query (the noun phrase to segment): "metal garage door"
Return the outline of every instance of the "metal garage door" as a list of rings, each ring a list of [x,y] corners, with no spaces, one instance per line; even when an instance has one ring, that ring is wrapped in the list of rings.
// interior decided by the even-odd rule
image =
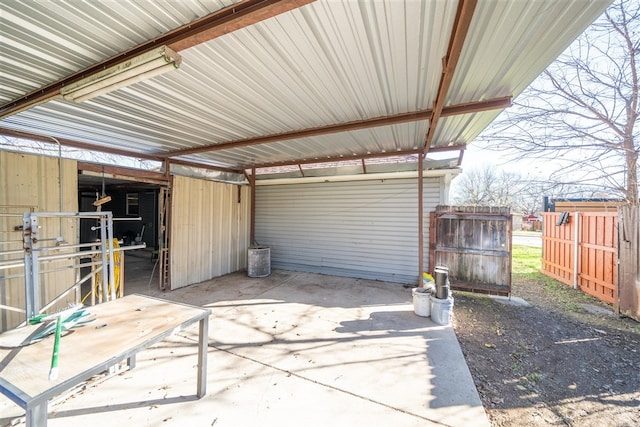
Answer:
[[[417,179],[387,179],[370,181],[330,182],[260,186],[256,186],[256,242],[271,247],[272,267],[286,270],[303,271],[404,283],[416,283],[418,276],[418,201]],[[440,203],[442,178],[424,178],[424,201],[425,223],[428,219],[428,213]],[[428,248],[428,235],[425,234],[425,248]]]

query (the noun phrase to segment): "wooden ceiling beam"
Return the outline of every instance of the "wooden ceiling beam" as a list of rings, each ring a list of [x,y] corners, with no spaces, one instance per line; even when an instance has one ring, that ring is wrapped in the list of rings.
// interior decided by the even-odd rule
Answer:
[[[415,112],[405,113],[362,120],[289,132],[221,143],[167,152],[159,155],[170,158],[185,155],[258,145],[285,141],[290,140],[365,129],[375,127],[399,124],[430,119],[433,110],[421,110]],[[507,107],[511,105],[511,96],[484,101],[474,102],[447,107],[442,110],[441,115],[446,116],[479,112]]]
[[[477,0],[460,0],[456,14],[448,48],[447,54],[443,59],[443,68],[438,90],[433,109],[433,114],[430,120],[429,127],[425,136],[424,151],[428,151],[433,140],[439,118],[441,117],[446,99],[462,50],[473,16],[477,4]]]
[[[140,55],[160,46],[166,45],[175,50],[182,50],[213,39],[256,23],[307,4],[316,0],[245,0],[210,14],[202,18],[145,42],[57,81],[37,89],[19,98],[6,103],[0,107],[0,118],[4,118],[39,104],[53,99],[59,96],[61,88],[105,69],[121,63],[133,57]]]

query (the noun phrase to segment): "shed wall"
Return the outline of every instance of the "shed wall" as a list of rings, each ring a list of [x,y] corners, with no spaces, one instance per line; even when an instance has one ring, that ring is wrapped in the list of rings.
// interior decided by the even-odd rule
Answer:
[[[171,278],[171,288],[174,289],[200,282],[245,268],[247,264],[247,251],[249,244],[250,212],[250,187],[241,186],[178,176],[174,176],[173,181],[171,201],[170,252]]]
[[[38,212],[74,212],[78,211],[77,180],[77,163],[73,160],[61,160],[60,167],[58,158],[29,154],[0,151],[0,252],[14,250],[21,251],[23,246],[21,230],[15,230],[15,226],[21,226],[23,213],[31,211]],[[25,310],[25,277],[5,278],[11,276],[24,274],[24,267],[0,270],[0,305],[15,307]],[[77,220],[52,218],[39,218],[41,247],[56,244],[47,240],[62,236],[65,242],[71,244],[77,242]],[[41,307],[75,283],[75,274],[73,269],[61,272],[42,274],[40,278],[40,303]],[[0,310],[0,331],[13,328],[26,319],[24,314],[4,308]],[[21,253],[0,256],[0,261],[17,259],[23,261],[25,256]],[[49,270],[59,267],[58,263],[50,262],[46,266]],[[61,303],[64,308],[65,303],[74,301],[73,294]],[[60,196],[62,187],[62,207]],[[62,181],[59,177],[62,170]]]
[[[417,179],[386,179],[369,181],[331,182],[260,186],[256,190],[256,242],[271,247],[271,260],[273,268],[415,284],[418,279],[418,200]],[[428,212],[441,202],[443,178],[424,178],[425,260],[428,252]]]

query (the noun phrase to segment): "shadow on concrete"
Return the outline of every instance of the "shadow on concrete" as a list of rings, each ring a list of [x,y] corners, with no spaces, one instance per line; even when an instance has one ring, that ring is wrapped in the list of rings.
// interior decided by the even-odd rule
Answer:
[[[79,409],[58,411],[50,413],[49,418],[51,419],[72,417],[85,414],[115,412],[135,408],[156,406],[163,405],[168,405],[180,403],[196,401],[200,399],[195,395],[190,396],[180,396],[142,401],[129,402],[120,404],[101,406],[97,406]]]
[[[283,419],[303,421],[313,413],[310,426],[339,421],[351,426],[366,422],[381,425],[421,426],[428,425],[489,425],[452,327],[435,325],[429,318],[417,316],[413,311],[411,291],[400,284],[276,270],[268,278],[248,278],[243,271],[165,293],[148,284],[148,278],[125,283],[125,294],[138,293],[213,309],[209,324],[209,359],[208,392],[201,402],[192,396],[142,400],[106,405],[100,402],[100,386],[75,400],[75,407],[66,409],[63,402],[51,415],[56,418],[66,417],[79,423],[92,413],[108,412],[110,424],[127,423],[135,417],[170,417],[172,410],[160,409],[151,414],[142,407],[161,405],[166,408],[173,404],[190,414],[197,414],[204,404],[210,416],[224,413],[229,425],[248,425],[241,422],[248,417],[264,426],[281,426]],[[149,386],[137,372],[143,368],[151,378],[162,378],[172,366],[192,367],[196,352],[197,332],[195,326],[178,332],[175,340],[163,341],[138,358],[137,367],[123,384],[120,378],[112,379],[133,396],[147,393]],[[151,261],[141,258],[140,269],[153,267]]]

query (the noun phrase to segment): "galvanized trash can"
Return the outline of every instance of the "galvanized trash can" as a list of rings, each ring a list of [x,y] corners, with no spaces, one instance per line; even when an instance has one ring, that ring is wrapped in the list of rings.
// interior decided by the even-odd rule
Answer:
[[[270,255],[270,247],[260,246],[248,248],[248,262],[247,275],[250,277],[266,277],[271,274]]]

